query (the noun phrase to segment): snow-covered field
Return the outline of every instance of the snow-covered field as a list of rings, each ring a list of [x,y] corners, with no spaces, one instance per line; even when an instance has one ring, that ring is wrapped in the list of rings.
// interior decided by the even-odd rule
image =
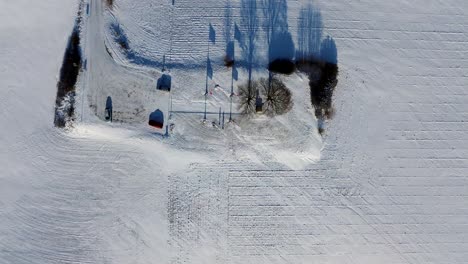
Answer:
[[[340,263],[448,263],[466,263],[468,256],[468,95],[467,87],[468,49],[468,2],[460,0],[366,1],[287,0],[287,27],[297,45],[304,28],[317,32],[317,27],[308,28],[301,17],[310,5],[321,14],[324,38],[329,35],[336,41],[340,74],[334,98],[336,116],[328,122],[323,139],[317,132],[317,123],[308,96],[308,78],[300,73],[283,79],[293,93],[294,107],[288,114],[270,119],[264,116],[247,120],[235,114],[236,123],[227,123],[224,130],[210,123],[219,121],[217,114],[209,114],[206,125],[202,123],[203,116],[209,24],[213,27],[217,41],[209,46],[213,77],[209,79],[208,112],[229,111],[231,71],[223,66],[228,25],[238,24],[242,35],[249,35],[242,25],[242,5],[254,0],[198,0],[116,0],[110,12],[100,0],[89,0],[89,14],[84,14],[82,29],[82,46],[87,68],[80,73],[77,89],[76,123],[64,131],[53,127],[56,85],[64,51],[78,10],[78,1],[47,0],[43,1],[0,0],[0,239],[0,263]],[[254,78],[265,76],[266,50],[262,4],[259,0]],[[167,139],[147,126],[147,115],[160,108],[167,117],[171,108],[173,129]],[[129,40],[132,56],[125,56],[114,41],[110,27],[117,20]],[[164,54],[173,82],[172,93],[155,90],[156,80],[160,78]],[[106,97],[112,96],[116,123],[103,122]],[[239,67],[238,85],[247,80],[247,68]],[[236,56],[243,60],[241,47],[236,43]]]

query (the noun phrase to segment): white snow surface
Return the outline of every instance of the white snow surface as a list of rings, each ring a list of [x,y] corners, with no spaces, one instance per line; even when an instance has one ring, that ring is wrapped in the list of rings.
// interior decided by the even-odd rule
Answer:
[[[322,13],[324,37],[330,35],[336,42],[340,69],[339,82],[334,97],[335,117],[327,122],[324,138],[317,134],[317,121],[309,101],[307,76],[297,73],[283,79],[293,93],[294,107],[288,114],[270,119],[264,116],[248,119],[237,117],[223,129],[210,123],[219,121],[217,114],[210,114],[205,124],[201,113],[188,114],[181,111],[203,112],[209,23],[216,33],[216,43],[209,46],[214,75],[209,81],[208,111],[218,113],[219,106],[228,113],[231,72],[222,65],[226,41],[224,35],[227,14],[240,25],[242,0],[139,0],[116,0],[111,11],[99,0],[89,0],[90,14],[84,13],[81,36],[86,69],[80,73],[77,91],[76,121],[64,130],[53,127],[56,85],[64,51],[78,10],[78,1],[46,0],[42,1],[0,0],[0,253],[0,263],[266,263],[398,263],[449,264],[466,263],[468,252],[468,96],[467,88],[468,48],[468,2],[460,0],[332,1],[287,0],[288,27],[294,40],[298,39],[300,10],[311,4]],[[147,63],[137,63],[126,57],[113,38],[109,24],[117,20],[129,38],[130,48]],[[171,108],[174,112],[168,124],[174,125],[169,137],[146,126],[147,116],[156,109],[161,109],[167,118]],[[156,80],[162,75],[161,64],[165,54],[174,86],[171,93],[156,90]],[[267,49],[261,24],[256,41],[258,64],[264,66]],[[112,96],[116,123],[103,121],[106,96]],[[247,79],[247,71],[240,67],[238,85]],[[254,72],[254,78],[267,75],[260,65]],[[262,21],[261,0],[257,18]]]

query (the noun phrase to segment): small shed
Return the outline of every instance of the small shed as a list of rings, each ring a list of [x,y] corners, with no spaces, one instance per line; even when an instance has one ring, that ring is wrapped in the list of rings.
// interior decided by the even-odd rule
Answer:
[[[171,91],[171,81],[172,79],[170,75],[168,74],[164,74],[158,79],[157,84],[157,88],[158,90]]]
[[[164,125],[164,115],[162,111],[158,109],[156,110],[150,114],[148,124],[153,127],[160,129],[162,129]]]

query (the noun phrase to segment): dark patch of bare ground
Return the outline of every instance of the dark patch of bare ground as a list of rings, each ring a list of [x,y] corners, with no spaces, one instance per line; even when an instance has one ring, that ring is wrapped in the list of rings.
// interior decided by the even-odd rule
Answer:
[[[324,131],[323,124],[325,120],[331,119],[335,113],[332,104],[332,99],[335,88],[338,82],[337,78],[338,74],[338,65],[333,63],[312,59],[303,59],[296,62],[296,66],[299,71],[306,73],[309,77],[309,84],[310,88],[311,102],[315,109],[315,114],[319,122],[319,131],[321,135]]]
[[[80,17],[81,11],[77,14],[79,15],[75,22],[75,25],[69,38],[67,46],[60,71],[60,76],[57,85],[57,90],[55,112],[54,123],[56,127],[64,128],[68,122],[74,120],[75,102],[75,87],[82,64],[82,55],[80,47],[80,31],[79,26],[81,21]]]

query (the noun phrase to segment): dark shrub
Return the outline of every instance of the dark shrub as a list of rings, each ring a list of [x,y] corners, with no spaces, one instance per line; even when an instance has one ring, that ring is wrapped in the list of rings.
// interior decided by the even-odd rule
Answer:
[[[296,62],[296,68],[302,72],[306,73],[309,77],[309,81],[311,98],[311,102],[315,109],[315,114],[318,119],[331,119],[334,115],[334,111],[332,107],[332,98],[337,82],[338,68],[337,64],[314,59],[309,59],[307,60],[303,59]]]
[[[116,42],[118,43],[122,50],[127,51],[130,49],[129,45],[129,41],[124,31],[118,22],[115,22],[111,24],[111,31],[113,35]]]
[[[60,73],[60,78],[58,84],[58,88],[57,99],[61,98],[67,93],[74,90],[75,85],[77,80],[78,74],[81,64],[81,51],[79,46],[80,44],[80,38],[78,29],[75,28],[70,36],[66,51],[65,52]]]
[[[321,100],[325,102],[324,103],[323,108],[328,111],[327,109],[331,108],[333,94],[338,81],[337,82],[338,66],[335,64],[329,63],[325,63],[325,64],[322,71],[322,77],[320,81],[320,87],[323,87],[324,93],[323,92],[324,98]]]
[[[54,124],[58,127],[65,127],[66,121],[73,118],[75,108],[74,105],[75,87],[82,62],[82,58],[80,44],[79,26],[78,25],[79,21],[77,18],[76,24],[69,39],[60,71],[60,76],[57,85],[56,103],[55,110]]]
[[[268,68],[270,72],[272,72],[290,75],[291,74],[295,71],[296,68],[294,63],[292,60],[286,59],[276,59],[269,63],[269,67]]]
[[[337,65],[329,63],[325,63],[322,68],[320,77],[317,81],[311,77],[308,79],[310,80],[311,98],[313,106],[317,109],[321,109],[325,111],[331,107],[332,103],[332,98],[334,90],[337,84],[337,77],[338,69]]]

